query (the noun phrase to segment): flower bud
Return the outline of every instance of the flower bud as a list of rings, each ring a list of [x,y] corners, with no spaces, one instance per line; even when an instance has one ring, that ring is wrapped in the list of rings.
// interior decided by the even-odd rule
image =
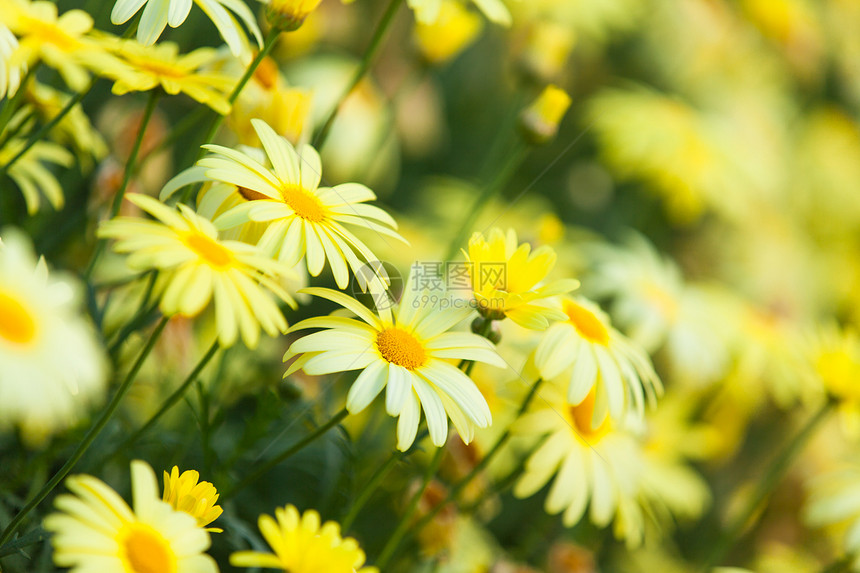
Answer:
[[[297,29],[301,26],[308,15],[316,9],[322,0],[268,0],[267,19],[271,26],[282,31],[292,31]]]
[[[475,13],[469,10],[461,4],[452,0],[445,0],[441,7],[438,19],[432,24],[425,24],[418,22],[415,27],[415,42],[424,59],[431,64],[443,64],[455,57],[469,46],[477,38],[483,27],[483,20]]]
[[[554,85],[548,85],[538,98],[526,109],[521,114],[520,123],[523,134],[530,143],[537,144],[547,143],[555,137],[561,120],[571,104],[571,98],[564,90]]]

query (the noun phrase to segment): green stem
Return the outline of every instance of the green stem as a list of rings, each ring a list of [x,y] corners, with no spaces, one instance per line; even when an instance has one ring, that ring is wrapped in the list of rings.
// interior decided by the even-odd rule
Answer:
[[[714,545],[712,550],[704,562],[703,571],[708,571],[719,562],[739,539],[747,528],[752,525],[751,521],[763,502],[783,478],[794,460],[802,451],[807,442],[815,432],[821,423],[825,420],[835,404],[834,400],[830,399],[812,416],[798,433],[779,454],[772,462],[745,508],[722,534]]]
[[[156,90],[151,90],[139,127],[138,132],[125,167],[123,178],[120,186],[113,200],[108,219],[112,219],[118,214],[127,188],[134,173],[136,161],[142,145],[147,126],[153,114],[160,92]],[[105,249],[107,239],[99,238],[95,251],[85,271],[85,276],[87,280],[91,277],[97,263]]]
[[[348,415],[347,409],[343,408],[332,418],[309,435],[288,449],[261,465],[258,469],[235,485],[224,492],[221,498],[222,500],[232,496],[260,478],[280,463],[297,453],[326,433],[328,430],[337,425]]]
[[[86,434],[72,455],[54,475],[22,509],[7,526],[0,537],[0,546],[7,542],[29,513],[50,494],[53,489],[63,480],[74,467],[108,423],[118,408],[121,401],[130,388],[145,360],[152,350],[156,342],[167,323],[168,319],[164,317],[154,329],[141,352],[113,397],[99,418]]]
[[[88,94],[96,81],[92,81],[89,86],[74,95],[61,110],[60,112],[29,137],[23,148],[4,165],[0,169],[0,176],[14,165],[36,142],[40,140],[64,118],[72,109],[76,105]]]
[[[380,48],[388,30],[403,0],[390,0],[388,7],[376,27],[369,45],[359,65],[349,83],[328,115],[326,120],[314,141],[314,147],[319,150],[325,143],[338,112],[346,100],[368,72]]]
[[[157,309],[158,302],[150,304],[150,301],[158,275],[158,269],[149,271],[150,276],[143,296],[137,310],[132,318],[122,328],[115,339],[108,348],[109,355],[114,355],[120,348],[122,344],[134,331],[143,326],[148,316]]]
[[[472,470],[461,480],[452,487],[443,501],[435,506],[409,529],[410,535],[415,535],[419,532],[445,507],[450,503],[455,501],[460,494],[490,463],[511,437],[512,424],[505,431],[490,450]],[[533,385],[521,405],[515,420],[524,414],[542,383],[543,379],[539,378]],[[386,555],[385,549],[376,566],[382,571],[397,547],[391,547]]]
[[[157,412],[142,426],[129,437],[123,443],[112,455],[126,450],[132,445],[144,434],[171,408],[180,400],[188,388],[199,376],[202,371],[208,363],[214,356],[220,347],[217,339],[211,346],[207,352],[199,361],[183,382],[164,402]]]
[[[30,67],[27,73],[20,83],[16,92],[11,98],[7,98],[4,106],[0,111],[0,133],[3,133],[9,121],[17,110],[21,101],[25,96],[27,85],[31,77],[34,77],[42,62],[38,62]]]
[[[407,457],[417,449],[417,445],[426,435],[426,429],[422,434],[418,436],[412,446],[406,452],[396,451],[387,459],[385,463],[376,470],[353,503],[346,515],[341,521],[341,528],[345,533],[351,526],[364,506],[369,500],[383,479],[396,463]]]
[[[445,448],[440,446],[437,450],[431,462],[426,469],[420,486],[411,498],[392,535],[387,542],[382,551],[376,563],[376,567],[381,571],[385,570],[388,563],[393,556],[400,543],[407,533],[411,524],[412,517],[417,508],[423,494],[430,482],[435,477],[445,453]]]
[[[822,569],[821,573],[843,573],[847,572],[851,570],[851,565],[854,560],[855,559],[850,556],[835,561]]]
[[[245,71],[228,98],[228,102],[232,105],[236,100],[252,76],[259,65],[272,49],[280,33],[279,28],[273,27],[269,32],[261,49]],[[203,142],[205,144],[210,143],[213,139],[218,129],[224,120],[224,116],[217,114],[210,125]]]
[[[525,159],[529,148],[520,140],[508,159],[497,172],[496,176],[488,185],[484,187],[461,224],[460,228],[448,248],[444,261],[452,261],[464,245],[478,217],[489,200],[502,190]]]

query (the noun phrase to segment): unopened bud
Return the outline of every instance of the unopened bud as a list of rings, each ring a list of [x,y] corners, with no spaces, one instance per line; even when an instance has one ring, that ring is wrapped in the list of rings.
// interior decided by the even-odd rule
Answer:
[[[554,85],[548,85],[538,98],[526,109],[521,113],[520,122],[523,133],[527,140],[534,144],[543,144],[548,142],[556,136],[561,120],[571,104],[571,98],[564,90]]]
[[[575,36],[573,31],[570,27],[554,21],[541,21],[535,23],[531,29],[526,43],[520,57],[520,65],[525,74],[534,80],[540,83],[551,81],[559,76],[573,49],[575,42]]]
[[[452,0],[445,0],[441,7],[438,19],[432,24],[417,23],[415,29],[415,38],[416,44],[422,55],[427,62],[433,64],[442,64],[452,59],[474,42],[483,27],[483,20],[475,13],[470,11],[460,3]]]
[[[267,19],[271,26],[282,31],[292,31],[297,29],[301,26],[308,15],[316,9],[322,0],[269,0],[267,11]]]

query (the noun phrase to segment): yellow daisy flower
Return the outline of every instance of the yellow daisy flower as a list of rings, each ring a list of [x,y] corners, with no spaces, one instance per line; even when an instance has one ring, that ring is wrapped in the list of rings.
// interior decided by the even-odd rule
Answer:
[[[164,471],[164,490],[162,499],[171,505],[176,510],[185,512],[195,518],[199,527],[205,527],[220,516],[224,510],[216,504],[219,495],[213,484],[205,481],[199,482],[199,472],[192,470],[187,470],[180,474],[178,467],[174,466],[169,474]],[[207,531],[219,533],[223,531],[219,528],[207,528]]]
[[[209,534],[195,523],[194,518],[159,499],[155,474],[150,466],[144,462],[137,460],[131,463],[132,490],[134,510],[112,489],[99,479],[88,475],[70,476],[65,484],[76,495],[62,494],[56,499],[55,504],[59,512],[48,516],[44,523],[45,528],[53,533],[54,563],[61,567],[70,567],[72,573],[95,571],[102,573],[217,573],[218,568],[214,560],[204,553],[210,546]]]
[[[111,12],[111,22],[115,25],[124,24],[143,8],[143,12],[138,25],[136,38],[139,43],[150,46],[159,38],[168,24],[173,28],[180,26],[186,19],[192,7],[192,0],[117,0]],[[247,43],[242,29],[228,10],[238,16],[255,37],[258,45],[262,46],[263,40],[254,15],[244,2],[233,0],[194,0],[215,25],[233,55],[239,57]]]
[[[59,144],[73,147],[77,152],[82,162],[87,161],[91,158],[100,159],[106,156],[108,152],[107,145],[99,132],[93,125],[80,104],[76,104],[50,132],[51,138]],[[68,104],[72,97],[47,85],[31,79],[28,85],[27,98],[42,118],[45,124],[58,115],[62,109]]]
[[[637,546],[642,540],[644,520],[639,498],[641,488],[640,477],[643,465],[641,450],[637,440],[625,425],[605,418],[596,428],[591,422],[595,417],[596,393],[593,388],[577,406],[568,405],[563,387],[545,383],[541,390],[541,400],[536,400],[530,411],[514,424],[513,433],[517,436],[549,436],[526,460],[525,470],[515,486],[514,495],[522,499],[534,494],[555,476],[545,501],[545,510],[552,515],[563,511],[563,524],[569,527],[578,523],[590,505],[589,520],[599,527],[606,527],[614,518],[614,533],[617,538],[626,540],[628,546]]]
[[[33,64],[38,61],[42,61],[59,72],[65,82],[76,91],[86,88],[89,76],[86,66],[90,57],[98,50],[97,44],[86,37],[93,27],[92,16],[81,10],[70,10],[59,16],[56,4],[50,1],[10,0],[0,0],[0,24],[5,24],[19,39],[19,45],[15,54],[11,56],[13,65]]]
[[[366,557],[354,538],[341,538],[339,525],[334,522],[327,522],[321,525],[320,515],[315,511],[310,510],[301,515],[292,504],[275,510],[275,518],[265,514],[260,516],[258,524],[261,533],[275,553],[266,553],[254,551],[242,551],[233,553],[230,558],[230,564],[237,567],[251,567],[279,569],[291,573],[379,573],[375,567],[363,567]]]
[[[81,286],[70,277],[49,273],[44,260],[37,260],[26,237],[11,230],[4,232],[4,242],[0,243],[0,374],[0,428],[19,427],[26,442],[35,445],[51,434],[74,424],[89,405],[102,399],[107,379],[107,361],[92,324],[81,313]]]
[[[165,315],[195,316],[201,312],[213,297],[219,341],[224,348],[234,344],[239,334],[250,349],[257,346],[261,327],[269,335],[276,336],[288,327],[272,293],[292,307],[296,304],[277,282],[278,278],[288,275],[290,270],[265,257],[253,246],[233,241],[220,241],[211,222],[195,213],[185,205],[179,205],[179,212],[146,195],[129,194],[126,198],[159,221],[143,220],[139,218],[123,217],[103,223],[98,232],[99,236],[119,239],[114,250],[124,253],[132,253],[128,258],[128,266],[138,270],[160,269],[158,288],[161,294],[160,307]]]
[[[26,73],[27,67],[25,62],[13,57],[19,46],[17,39],[13,33],[0,20],[0,99],[13,96],[19,87],[22,76]]]
[[[541,287],[536,286],[543,281],[555,265],[556,255],[552,247],[542,246],[532,252],[529,243],[518,244],[515,230],[509,229],[506,234],[497,228],[492,228],[486,238],[480,233],[475,233],[470,240],[467,255],[473,292],[480,314],[493,319],[509,318],[514,322],[526,328],[537,330],[546,329],[551,320],[563,320],[567,316],[558,309],[537,303],[542,300],[571,291],[579,286],[579,282],[573,279],[555,281]]]
[[[62,188],[52,171],[46,167],[46,163],[67,167],[73,163],[73,155],[62,147],[53,143],[38,140],[6,173],[17,185],[23,194],[29,215],[36,213],[41,205],[43,196],[56,209],[60,209],[64,204],[64,198]],[[4,144],[0,149],[0,166],[8,163],[26,144],[26,139],[13,139]]]
[[[102,56],[92,60],[92,65],[99,67],[101,74],[116,80],[111,91],[118,96],[133,91],[148,91],[160,86],[169,95],[183,93],[223,115],[231,111],[227,96],[235,81],[227,75],[204,69],[219,59],[217,51],[211,48],[200,48],[186,54],[179,54],[177,44],[170,42],[164,42],[154,46],[145,46],[134,40],[106,39],[105,44],[114,56]]]
[[[600,428],[608,415],[619,421],[632,403],[640,417],[644,410],[645,394],[652,406],[663,389],[647,355],[611,326],[609,319],[593,302],[580,298],[563,300],[563,309],[568,319],[550,327],[536,349],[535,363],[542,377],[548,380],[561,379],[567,382],[567,398],[570,404],[578,405],[590,396],[594,396],[592,428]]]
[[[284,357],[284,361],[301,354],[286,372],[285,377],[300,368],[312,376],[354,370],[362,370],[348,393],[346,407],[353,414],[361,412],[386,388],[386,413],[397,418],[397,449],[406,451],[414,441],[423,408],[432,442],[437,446],[443,446],[448,436],[448,416],[464,441],[469,444],[474,436],[474,427],[485,428],[491,424],[491,414],[485,399],[469,376],[450,363],[448,359],[475,360],[504,368],[505,363],[496,352],[494,345],[486,339],[471,333],[448,331],[470,315],[472,309],[438,308],[416,290],[412,290],[408,283],[399,307],[393,310],[382,304],[376,314],[351,297],[331,289],[309,288],[302,291],[333,301],[354,313],[360,320],[336,316],[316,317],[297,323],[291,330],[322,328],[327,330],[307,335],[293,343]]]
[[[348,285],[350,268],[357,275],[366,262],[378,259],[345,225],[365,228],[383,236],[406,242],[395,230],[397,225],[393,218],[380,208],[365,203],[376,198],[371,190],[359,183],[348,183],[330,187],[319,187],[322,169],[319,155],[310,145],[303,145],[297,150],[263,121],[251,120],[272,168],[267,167],[246,153],[217,145],[204,145],[206,149],[216,154],[198,161],[198,166],[206,168],[205,175],[209,179],[235,185],[246,201],[218,217],[214,222],[218,228],[227,229],[252,222],[267,223],[267,227],[257,246],[289,266],[295,265],[304,257],[310,275],[319,276],[327,260],[338,286],[343,289]]]
[[[322,0],[261,0],[267,7],[267,16],[270,23],[274,26],[285,31],[293,31],[301,27],[305,20],[320,4]]]

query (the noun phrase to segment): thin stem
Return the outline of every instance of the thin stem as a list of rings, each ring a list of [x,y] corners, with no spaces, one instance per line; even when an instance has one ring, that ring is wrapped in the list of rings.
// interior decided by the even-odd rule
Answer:
[[[376,27],[369,45],[359,65],[349,83],[328,115],[324,124],[314,141],[314,147],[320,149],[325,143],[338,112],[346,100],[368,72],[380,48],[388,30],[403,0],[391,0],[385,12]]]
[[[125,167],[123,178],[120,186],[113,200],[110,211],[109,219],[113,219],[119,211],[127,188],[135,170],[135,166],[142,144],[147,127],[155,108],[160,92],[156,90],[151,90],[139,127],[138,132]],[[98,242],[94,253],[85,272],[85,277],[89,279],[106,246],[105,238],[100,238]]]
[[[437,450],[431,462],[428,466],[423,476],[421,485],[411,498],[392,535],[387,542],[382,551],[376,563],[376,567],[381,571],[385,570],[388,563],[393,556],[400,543],[408,531],[411,524],[412,517],[417,508],[423,494],[430,482],[435,477],[445,453],[445,448],[440,446]]]
[[[364,506],[368,502],[383,479],[396,463],[407,457],[412,453],[417,450],[417,444],[426,436],[427,432],[425,429],[416,439],[412,447],[405,451],[396,451],[387,459],[385,463],[376,470],[351,506],[345,517],[341,521],[341,528],[345,533],[353,523]]]
[[[224,492],[221,499],[225,499],[234,495],[238,492],[257,480],[273,468],[282,462],[300,451],[320,437],[325,434],[328,430],[337,425],[348,415],[347,409],[343,408],[332,418],[309,435],[288,449],[261,465],[258,469],[235,485]]]
[[[22,509],[11,521],[0,536],[0,545],[5,544],[31,511],[48,496],[53,489],[63,480],[74,467],[108,423],[118,408],[121,401],[131,386],[144,362],[152,350],[157,340],[167,324],[168,320],[165,316],[154,329],[141,352],[118,389],[100,417],[90,429],[80,443],[72,455],[54,475]]]
[[[719,538],[705,561],[702,571],[709,571],[715,564],[719,562],[739,539],[747,527],[751,525],[751,520],[763,502],[783,478],[794,460],[802,451],[807,442],[830,413],[836,401],[830,399],[812,416],[798,433],[787,445],[773,461],[767,470],[764,477],[758,482],[758,486],[745,508]]]
[[[217,339],[211,346],[207,352],[199,361],[183,382],[164,402],[157,412],[142,426],[129,437],[123,443],[112,455],[126,450],[132,445],[144,434],[172,407],[180,400],[188,388],[199,376],[202,371],[208,363],[214,356],[220,347]]]
[[[468,236],[484,207],[492,197],[501,191],[524,160],[529,149],[526,145],[519,141],[509,158],[498,171],[495,178],[482,190],[465,217],[457,233],[448,248],[444,260],[449,261],[455,258],[459,250],[465,243]]]
[[[279,28],[273,27],[269,32],[261,49],[245,71],[228,98],[228,102],[232,105],[236,100],[256,70],[259,65],[272,49],[280,33]],[[204,145],[211,142],[225,117],[218,113],[211,123],[204,139]]]
[[[158,305],[157,301],[151,304],[150,301],[158,275],[158,270],[152,270],[145,290],[137,311],[128,323],[121,329],[116,338],[110,345],[108,349],[110,355],[114,355],[118,351],[122,344],[132,333],[143,325],[150,314],[155,311]]]
[[[85,89],[75,94],[60,111],[60,112],[29,137],[23,148],[4,165],[0,169],[0,175],[12,167],[36,142],[40,140],[64,118],[90,91],[96,81],[92,81]]]
[[[463,479],[458,482],[451,488],[443,501],[437,504],[408,530],[410,534],[415,535],[419,532],[445,507],[450,503],[456,500],[459,495],[490,463],[512,436],[510,425],[490,450]],[[540,377],[533,385],[521,405],[515,420],[524,414],[543,381]],[[377,565],[380,570],[384,569],[384,566],[393,554],[397,547],[392,547],[389,552],[391,555],[382,554],[387,558],[384,563],[381,556]]]

